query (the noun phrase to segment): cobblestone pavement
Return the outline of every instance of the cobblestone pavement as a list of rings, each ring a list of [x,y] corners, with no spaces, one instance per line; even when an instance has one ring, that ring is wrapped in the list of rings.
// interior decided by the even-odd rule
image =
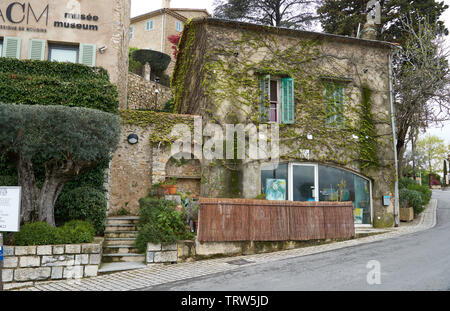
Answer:
[[[277,261],[284,259],[310,255],[334,250],[388,239],[411,233],[429,229],[435,226],[436,222],[436,215],[437,199],[432,199],[426,209],[414,222],[405,224],[403,222],[400,227],[396,228],[383,229],[384,233],[361,238],[332,243],[318,246],[314,246],[270,253],[223,258],[181,263],[172,265],[154,264],[142,269],[113,273],[85,279],[43,282],[33,287],[24,288],[19,290],[26,291],[124,291],[135,290],[176,281],[199,277],[216,273],[230,271],[241,267],[238,265],[226,263],[232,260],[243,259],[250,262],[246,266]],[[357,232],[369,232],[371,229],[358,229]]]

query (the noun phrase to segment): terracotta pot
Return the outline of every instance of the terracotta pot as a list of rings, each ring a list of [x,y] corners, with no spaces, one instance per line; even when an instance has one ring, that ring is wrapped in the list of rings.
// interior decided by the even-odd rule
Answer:
[[[165,194],[172,195],[176,194],[177,189],[177,185],[163,185],[163,187]]]

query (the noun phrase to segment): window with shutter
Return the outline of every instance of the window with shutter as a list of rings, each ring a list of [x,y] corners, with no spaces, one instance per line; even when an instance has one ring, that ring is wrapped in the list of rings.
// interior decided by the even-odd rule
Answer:
[[[19,59],[20,57],[21,39],[16,37],[5,37],[4,39],[4,43],[2,55],[4,57],[16,58]]]
[[[281,116],[282,114],[282,123],[287,124],[293,124],[294,122],[295,109],[294,98],[294,80],[291,78],[283,78],[282,81],[282,108],[281,106],[282,111]]]
[[[92,44],[82,44],[84,43],[80,44],[80,48],[79,63],[89,66],[95,66],[96,60],[96,45]]]
[[[260,78],[260,121],[263,122],[269,122],[270,120],[270,108],[269,110],[270,102],[270,75],[267,75]]]
[[[45,56],[46,41],[45,40],[31,39],[30,41],[28,53],[28,58],[34,60],[44,60]]]

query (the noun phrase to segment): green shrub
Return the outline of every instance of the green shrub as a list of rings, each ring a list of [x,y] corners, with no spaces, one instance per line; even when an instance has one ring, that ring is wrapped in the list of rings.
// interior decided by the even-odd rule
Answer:
[[[8,175],[2,176],[4,175],[0,175],[0,186],[18,186],[18,180],[17,175],[13,176]]]
[[[412,207],[414,210],[414,214],[419,214],[424,210],[422,197],[420,192],[414,190],[406,189],[401,189],[399,192],[399,202],[401,207],[405,207],[407,208]]]
[[[95,234],[95,230],[92,224],[86,221],[71,221],[60,227],[55,228],[44,222],[37,222],[24,225],[19,232],[14,234],[13,244],[18,246],[41,245],[68,244],[89,243],[93,241]]]
[[[44,222],[35,222],[37,223],[32,223],[22,226],[19,232],[15,233],[14,238],[14,245],[22,246],[35,245],[41,245],[60,244],[55,242],[57,239],[57,229],[51,226]]]
[[[105,226],[107,203],[105,196],[101,191],[88,187],[79,187],[62,194],[55,205],[55,218],[58,224],[60,223],[72,220],[85,220],[90,222],[94,227],[97,234],[100,235],[104,233]]]
[[[163,200],[151,198],[144,198],[139,200],[140,206],[140,218],[138,228],[138,235],[136,241],[136,246],[141,252],[145,252],[147,243],[160,244],[172,244],[181,239],[187,239],[191,237],[187,229],[184,221],[185,217],[184,213],[173,210],[176,204],[172,201]]]
[[[96,232],[94,226],[90,222],[86,221],[77,220],[73,220],[66,223],[61,227],[57,228],[57,239],[59,240],[59,244],[71,244],[88,243],[92,242]]]
[[[424,205],[428,204],[430,200],[432,195],[432,191],[430,190],[428,186],[416,184],[409,184],[406,189],[418,191],[421,195],[423,203],[423,205]]]
[[[414,185],[418,183],[412,179],[405,177],[399,179],[399,189],[403,189],[408,188],[409,185]]]

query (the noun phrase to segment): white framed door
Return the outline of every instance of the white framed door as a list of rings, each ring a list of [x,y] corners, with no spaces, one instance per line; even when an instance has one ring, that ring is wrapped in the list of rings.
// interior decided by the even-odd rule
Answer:
[[[292,201],[319,201],[318,173],[318,164],[299,164],[291,163],[288,170],[289,200]]]

